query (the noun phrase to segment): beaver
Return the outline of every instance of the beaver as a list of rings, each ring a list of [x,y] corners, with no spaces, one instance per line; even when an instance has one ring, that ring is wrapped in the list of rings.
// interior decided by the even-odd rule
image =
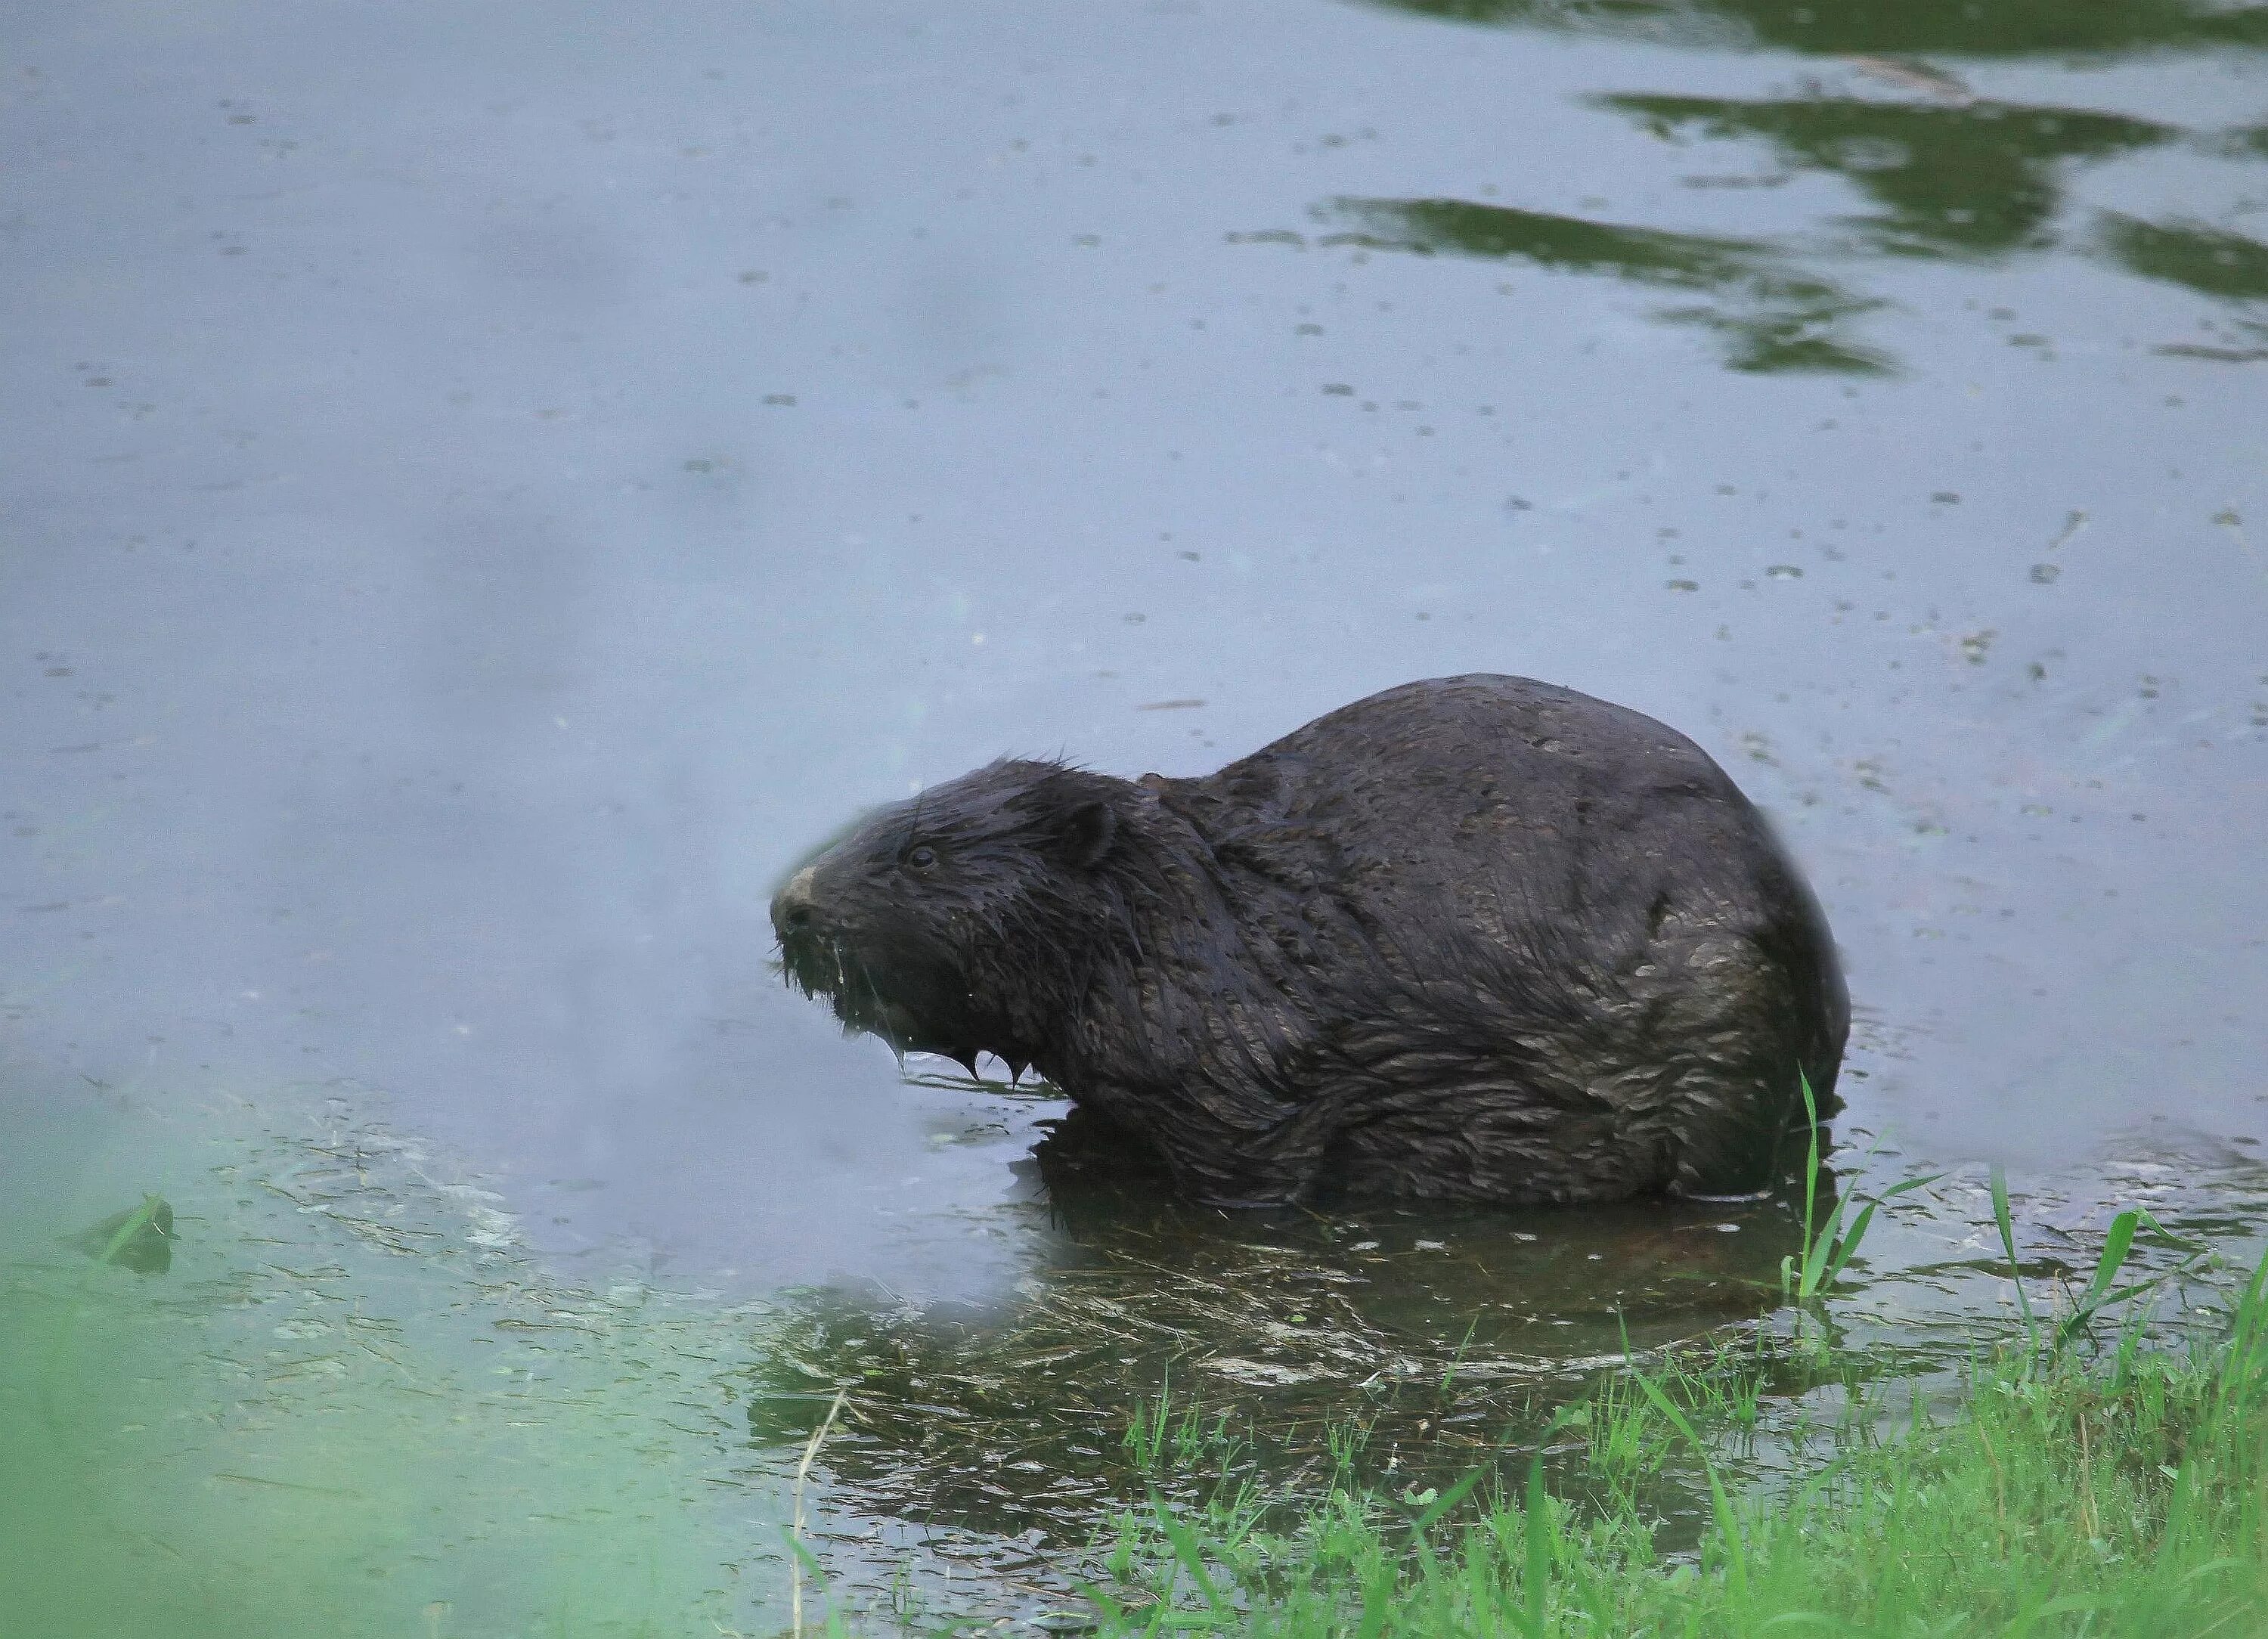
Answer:
[[[796,870],[770,906],[786,981],[898,1049],[1035,1068],[1087,1117],[1155,1152],[1181,1191],[1218,1206],[1279,1205],[1344,1194],[1513,1205],[1598,1202],[1646,1194],[1753,1194],[1776,1178],[1783,1140],[1805,1122],[1800,1077],[1828,1111],[1848,1029],[1848,998],[1822,910],[1766,822],[1718,764],[1690,739],[1637,711],[1523,677],[1466,675],[1412,682],[1343,707],[1205,777],[1125,780],[1055,761],[1004,760],[873,813]]]

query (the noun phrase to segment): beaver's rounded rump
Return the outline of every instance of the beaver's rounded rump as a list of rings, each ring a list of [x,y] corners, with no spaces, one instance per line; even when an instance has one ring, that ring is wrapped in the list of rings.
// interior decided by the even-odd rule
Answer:
[[[1207,777],[1125,782],[1050,762],[1002,761],[874,815],[798,872],[772,906],[791,981],[830,997],[842,1018],[909,1048],[1035,1065],[1082,1107],[1158,1150],[1186,1190],[1220,1202],[1283,1202],[1326,1190],[1513,1203],[1605,1200],[1652,1191],[1729,1194],[1761,1187],[1800,1107],[1800,1074],[1827,1108],[1847,1029],[1846,996],[1822,912],[1762,818],[1698,746],[1644,715],[1524,678],[1469,676],[1407,684],[1336,711]]]

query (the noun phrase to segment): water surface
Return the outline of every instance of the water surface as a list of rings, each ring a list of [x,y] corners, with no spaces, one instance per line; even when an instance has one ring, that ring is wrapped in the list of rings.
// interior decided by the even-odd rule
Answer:
[[[1370,689],[1459,670],[1526,673],[1648,709],[1702,741],[1777,818],[1829,906],[1859,1012],[1839,1135],[1863,1178],[1952,1170],[1885,1238],[1850,1324],[1948,1341],[2006,1299],[1979,1258],[1981,1164],[2000,1160],[2080,1268],[2110,1204],[2135,1192],[2236,1242],[2252,1232],[2268,949],[2268,11],[2229,5],[1157,4],[662,8],[253,4],[19,16],[6,66],[0,582],[0,1193],[46,1233],[74,1230],[167,1182],[114,1126],[122,1107],[189,1131],[229,1097],[282,1136],[337,1105],[458,1159],[547,1278],[589,1293],[630,1279],[736,1299],[821,1289],[797,1314],[843,1348],[765,1383],[784,1405],[858,1373],[1074,1349],[1028,1412],[1087,1432],[1041,1436],[946,1521],[991,1545],[1113,1485],[1100,1458],[1173,1357],[1233,1403],[1325,1409],[1395,1361],[1423,1378],[1473,1334],[1536,1372],[1763,1316],[1786,1221],[1641,1209],[1537,1220],[1274,1224],[1051,1190],[1028,1157],[1053,1106],[896,1063],[777,984],[763,903],[786,864],[855,812],[1005,753],[1061,753],[1116,773],[1203,771]],[[841,1508],[902,1522],[936,1471],[879,1410],[838,1452]],[[1167,1336],[1212,1289],[1253,1294],[1278,1353]],[[1324,1303],[1376,1358],[1319,1365],[1297,1338]],[[1097,1293],[1140,1339],[1096,1376]],[[776,1407],[747,1427],[754,1451],[792,1450],[805,1424]],[[978,1382],[939,1426],[1007,1415]]]

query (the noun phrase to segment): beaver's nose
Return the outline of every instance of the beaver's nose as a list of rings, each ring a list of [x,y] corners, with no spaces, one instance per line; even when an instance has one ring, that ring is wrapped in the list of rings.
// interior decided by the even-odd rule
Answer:
[[[780,891],[773,901],[772,915],[777,931],[784,937],[789,933],[806,931],[814,926],[817,919],[817,908],[814,897],[815,868],[807,866],[796,873]]]

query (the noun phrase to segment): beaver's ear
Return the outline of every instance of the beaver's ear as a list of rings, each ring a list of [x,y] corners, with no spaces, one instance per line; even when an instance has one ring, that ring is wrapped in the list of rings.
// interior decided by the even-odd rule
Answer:
[[[1116,812],[1104,799],[1092,799],[1075,804],[1064,811],[1057,821],[1057,835],[1066,859],[1076,870],[1092,870],[1108,856],[1115,841],[1118,820]]]

